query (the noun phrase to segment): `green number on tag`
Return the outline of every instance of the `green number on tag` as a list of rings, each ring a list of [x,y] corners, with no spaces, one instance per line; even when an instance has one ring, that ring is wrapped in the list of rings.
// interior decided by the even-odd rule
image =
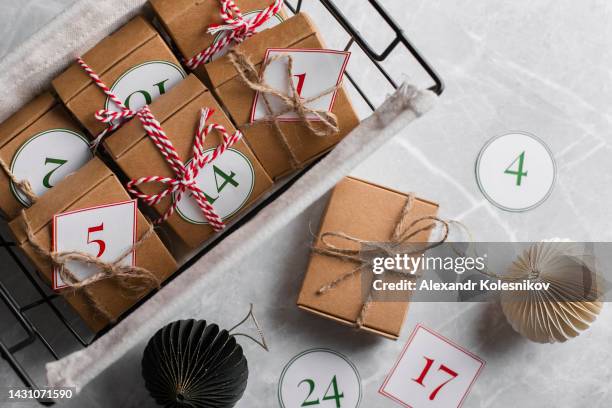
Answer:
[[[236,173],[232,171],[229,175],[219,168],[217,166],[213,165],[214,176],[216,185],[217,192],[219,195],[228,184],[232,185],[234,187],[238,187],[239,183],[234,179]],[[205,193],[206,199],[212,206],[219,197],[218,196],[214,198]]]
[[[152,94],[144,90],[138,90],[129,95],[126,99],[124,103],[127,108],[131,110],[131,100],[134,95],[141,94],[144,99],[145,105],[150,105],[153,100]],[[165,84],[170,79],[165,79],[165,80],[153,85],[153,86],[158,88],[159,95],[164,95],[166,91]]]
[[[334,376],[331,382],[328,386],[326,391],[322,399],[323,400],[335,400],[336,402],[336,408],[341,408],[340,399],[344,397],[344,393],[339,393],[336,377],[337,376]],[[329,391],[333,386],[333,395],[328,395]]]
[[[332,400],[336,401],[336,408],[341,408],[341,398],[344,398],[344,394],[339,392],[336,376],[334,375],[329,385],[328,386],[322,399],[323,401]],[[311,379],[304,379],[298,384],[298,388],[303,383],[308,384],[309,388],[309,392],[301,407],[316,405],[320,404],[320,399],[310,399],[315,390],[315,382]],[[330,389],[334,393],[330,395]]]
[[[528,173],[527,171],[523,172],[524,163],[525,157],[525,151],[523,151],[506,169],[504,173],[516,176],[516,185],[519,186],[521,185],[522,177],[527,177]],[[517,164],[517,170],[514,170],[511,168]]]
[[[320,403],[319,399],[309,401],[310,396],[312,395],[315,389],[315,383],[313,380],[309,379],[304,379],[298,384],[298,388],[302,383],[307,383],[309,387],[309,391],[308,395],[302,404],[301,407],[316,405],[320,404]]]
[[[58,159],[52,158],[47,157],[45,160],[45,165],[49,164],[53,164],[58,165],[49,172],[47,173],[43,179],[42,184],[43,182],[43,186],[49,189],[53,187],[50,183],[50,179],[54,172],[60,168],[62,166],[67,163],[67,160]]]

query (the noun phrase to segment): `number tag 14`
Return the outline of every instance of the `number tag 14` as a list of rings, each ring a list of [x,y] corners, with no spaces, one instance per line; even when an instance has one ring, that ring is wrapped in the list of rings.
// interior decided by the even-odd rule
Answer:
[[[412,334],[397,362],[379,390],[380,393],[408,407],[417,408],[427,407],[438,408],[459,407],[462,403],[485,364],[483,360],[447,339],[424,327],[419,325]]]
[[[53,219],[53,247],[56,252],[81,252],[89,254],[107,262],[114,262],[135,244],[136,238],[137,218],[137,208],[135,200],[75,210],[55,215]],[[70,270],[79,280],[83,280],[97,272],[95,268],[82,263],[69,261],[67,265]],[[57,290],[66,287],[56,267],[53,276],[53,288]],[[135,255],[133,252],[122,260],[126,265],[135,265]]]

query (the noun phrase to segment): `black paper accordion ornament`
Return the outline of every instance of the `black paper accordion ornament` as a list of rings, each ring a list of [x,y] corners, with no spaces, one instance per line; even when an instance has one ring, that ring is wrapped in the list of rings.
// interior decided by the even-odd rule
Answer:
[[[205,321],[192,319],[173,322],[159,330],[150,340],[145,349],[142,362],[142,374],[145,380],[145,386],[159,405],[170,408],[232,408],[242,396],[246,388],[248,376],[248,364],[241,347],[236,341],[235,337],[226,330],[222,330],[215,324],[209,324]]]

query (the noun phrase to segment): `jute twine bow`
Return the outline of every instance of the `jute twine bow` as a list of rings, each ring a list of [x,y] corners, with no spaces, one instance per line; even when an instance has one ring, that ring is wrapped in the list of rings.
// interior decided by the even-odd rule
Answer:
[[[246,127],[263,122],[272,124],[284,148],[290,156],[291,164],[294,169],[299,168],[299,161],[296,154],[287,137],[280,127],[279,117],[293,111],[312,134],[319,137],[326,137],[339,133],[338,117],[332,112],[310,108],[309,104],[325,96],[336,92],[342,85],[341,83],[326,90],[315,96],[307,98],[302,98],[297,91],[293,79],[293,58],[289,55],[279,55],[269,59],[263,63],[260,74],[248,56],[238,50],[231,50],[228,55],[231,62],[242,81],[252,90],[258,92],[264,103],[266,111],[266,117],[244,126]],[[266,69],[274,62],[282,58],[287,58],[287,80],[290,91],[288,94],[280,91],[267,84],[264,79]],[[284,108],[278,112],[274,112],[269,97],[276,97],[283,103]]]
[[[93,293],[90,287],[96,283],[111,279],[123,289],[137,294],[149,289],[160,287],[160,281],[155,275],[146,269],[141,267],[122,264],[123,260],[144,243],[153,233],[153,228],[149,229],[133,246],[129,248],[113,262],[105,262],[94,256],[80,251],[60,252],[49,251],[40,244],[34,234],[24,209],[21,213],[28,241],[37,254],[46,259],[58,270],[59,275],[66,286],[74,292],[82,293],[90,307],[97,313],[101,314],[107,321],[114,322],[115,318]],[[67,262],[75,261],[85,265],[97,267],[98,272],[80,281],[68,267]]]
[[[235,4],[233,0],[220,0],[220,15],[225,24],[213,24],[208,27],[207,33],[213,35],[220,32],[227,32],[227,34],[184,63],[191,70],[195,70],[201,65],[207,62],[216,54],[232,43],[240,43],[254,35],[257,29],[278,13],[284,4],[284,0],[275,0],[271,5],[260,11],[253,18],[245,19],[239,7]]]
[[[0,158],[0,167],[4,171],[16,188],[18,188],[27,198],[32,205],[37,201],[38,197],[34,191],[29,181],[24,179],[25,180],[19,180],[4,161],[4,160]]]
[[[434,216],[425,216],[408,223],[408,217],[414,203],[414,195],[409,195],[390,240],[386,242],[369,241],[357,238],[341,232],[324,232],[319,239],[323,247],[314,247],[313,252],[321,255],[333,257],[348,262],[357,263],[357,267],[322,286],[317,291],[317,295],[321,295],[333,290],[343,282],[362,272],[367,267],[372,268],[374,259],[378,257],[393,257],[397,254],[418,255],[442,244],[447,240],[449,233],[449,223]],[[410,242],[413,237],[424,231],[431,230],[437,222],[444,227],[444,233],[441,239],[432,243],[415,244]],[[365,316],[372,302],[372,287],[370,286],[367,297],[363,303],[355,324],[357,328],[363,328]],[[343,240],[347,243],[357,244],[358,249],[349,249],[340,247],[329,242],[329,237]],[[411,271],[405,271],[385,270],[381,276],[385,274],[394,274],[404,277],[417,277]],[[417,227],[421,222],[432,221],[425,226]]]
[[[136,116],[142,109],[135,111],[128,108],[125,105],[111,90],[101,79],[96,73],[82,58],[78,58],[77,62],[92,80],[108,97],[116,106],[120,111],[118,112],[107,109],[102,109],[94,113],[96,119],[101,122],[109,126],[97,136],[91,144],[91,147],[95,152],[102,141],[104,137],[118,129],[130,119]]]
[[[186,165],[159,123],[155,118],[147,105],[138,115],[146,132],[176,175],[176,177],[148,176],[132,180],[126,185],[129,192],[150,206],[156,205],[168,196],[174,194],[174,199],[172,204],[164,214],[155,222],[160,223],[165,221],[173,214],[184,195],[191,193],[203,214],[215,231],[220,231],[225,228],[225,224],[208,200],[204,192],[197,183],[197,177],[202,170],[214,161],[242,138],[242,133],[238,131],[231,135],[227,131],[222,125],[214,123],[208,124],[206,123],[213,113],[212,109],[202,109],[199,123],[193,147],[193,159]],[[204,153],[204,139],[214,131],[218,132],[222,137],[222,142],[209,154]],[[157,194],[144,194],[136,188],[139,184],[156,183],[165,186],[164,190]]]

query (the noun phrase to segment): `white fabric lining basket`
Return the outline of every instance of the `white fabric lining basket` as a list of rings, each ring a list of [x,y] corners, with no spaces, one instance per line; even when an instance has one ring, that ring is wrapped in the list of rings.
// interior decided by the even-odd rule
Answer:
[[[395,94],[391,95],[372,116],[365,120],[331,152],[284,193],[249,222],[228,237],[172,282],[89,347],[46,365],[48,385],[53,387],[74,386],[79,390],[133,347],[145,340],[182,309],[192,296],[197,296],[205,287],[198,265],[210,265],[206,274],[221,274],[229,269],[244,256],[255,250],[260,242],[270,240],[286,225],[327,192],[343,177],[412,121],[430,109],[437,98],[431,91],[421,91],[410,85],[402,85]],[[48,88],[50,81],[81,53],[118,28],[141,11],[147,0],[80,0],[15,51],[0,61],[0,85],[11,98],[0,102],[0,121],[5,119],[40,92]]]

